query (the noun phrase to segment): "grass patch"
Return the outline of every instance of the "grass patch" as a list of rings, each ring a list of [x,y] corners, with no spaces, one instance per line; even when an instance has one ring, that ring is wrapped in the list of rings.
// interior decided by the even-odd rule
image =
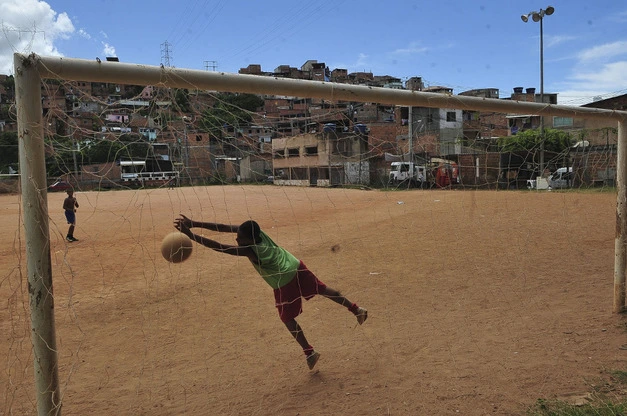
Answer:
[[[527,411],[527,415],[532,416],[627,416],[627,371],[621,370],[612,371],[607,374],[607,380],[602,380],[598,384],[592,385],[592,392],[577,398],[572,403],[561,400],[538,399],[534,405]]]
[[[529,415],[540,416],[614,416],[627,415],[627,403],[624,402],[615,404],[610,402],[591,403],[580,405],[575,405],[556,400],[552,401],[543,399],[539,399],[536,403],[533,409],[530,410]]]
[[[627,386],[627,371],[623,371],[619,370],[618,371],[614,371],[611,373],[612,377],[616,379],[618,383],[622,384]]]

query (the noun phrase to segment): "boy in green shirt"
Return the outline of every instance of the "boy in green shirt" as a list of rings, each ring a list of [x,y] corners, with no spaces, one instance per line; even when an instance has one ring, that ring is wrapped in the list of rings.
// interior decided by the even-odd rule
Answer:
[[[355,315],[359,324],[363,324],[367,318],[367,310],[351,302],[338,291],[329,287],[319,280],[303,263],[286,250],[276,245],[268,235],[262,231],[256,221],[246,221],[240,225],[232,225],[213,223],[198,222],[181,215],[174,223],[176,229],[189,237],[194,241],[216,251],[232,255],[247,257],[261,276],[274,289],[275,303],[282,321],[304,351],[309,369],[313,369],[320,356],[307,341],[301,328],[295,319],[302,311],[302,298],[308,300],[318,294],[322,295],[345,307]],[[238,245],[226,245],[191,232],[190,228],[202,228],[214,231],[236,233],[236,241]]]

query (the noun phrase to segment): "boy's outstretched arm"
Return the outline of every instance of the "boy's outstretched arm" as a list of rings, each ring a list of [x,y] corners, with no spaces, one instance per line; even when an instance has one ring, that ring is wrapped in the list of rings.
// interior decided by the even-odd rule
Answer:
[[[175,222],[175,228],[187,236],[194,241],[216,251],[237,256],[243,256],[249,258],[250,261],[254,262],[258,262],[258,258],[252,248],[245,246],[239,246],[223,244],[219,242],[193,233],[185,223],[184,219],[177,219]]]
[[[208,222],[203,222],[195,221],[189,218],[184,215],[180,214],[180,218],[177,221],[184,224],[189,228],[201,228],[210,230],[214,231],[223,232],[237,233],[239,226],[235,225],[214,223]]]

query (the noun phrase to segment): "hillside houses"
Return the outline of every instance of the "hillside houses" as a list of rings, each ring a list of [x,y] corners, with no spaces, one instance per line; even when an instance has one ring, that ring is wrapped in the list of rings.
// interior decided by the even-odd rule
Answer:
[[[376,185],[385,183],[387,176],[386,154],[401,157],[411,154],[426,160],[432,156],[462,161],[465,155],[478,155],[498,151],[497,138],[540,127],[540,116],[517,115],[419,107],[409,108],[374,103],[336,102],[313,98],[264,95],[260,106],[249,111],[247,121],[224,122],[218,131],[207,128],[204,112],[220,104],[218,94],[208,91],[175,91],[154,86],[141,86],[100,83],[45,81],[42,85],[42,103],[47,135],[70,138],[78,147],[104,140],[142,141],[148,150],[144,157],[170,161],[181,174],[181,181],[189,183],[209,183],[215,181],[257,181],[272,176],[276,183],[327,186],[342,184]],[[453,94],[453,90],[447,87],[424,85],[420,76],[404,80],[388,75],[381,76],[366,72],[349,73],[346,69],[331,69],[322,62],[308,60],[299,68],[281,65],[271,71],[263,71],[260,65],[253,64],[239,70],[240,74],[278,77]],[[610,127],[561,117],[545,117],[544,126],[586,135],[587,144],[612,146],[616,141],[616,134]],[[460,95],[511,100],[541,102],[534,88],[515,87],[509,97],[499,97],[500,90],[491,88],[463,91]],[[0,131],[16,131],[15,123],[6,110],[14,95],[4,85],[5,77],[0,77]],[[496,182],[500,167],[491,165],[497,171],[470,182],[478,186]],[[119,168],[113,160],[109,169],[100,169],[112,183],[120,177]],[[68,171],[80,182],[91,169],[80,158],[78,172]],[[545,103],[557,103],[557,94],[544,93]],[[121,153],[115,157],[117,161],[130,156]],[[477,161],[468,161],[474,167]]]

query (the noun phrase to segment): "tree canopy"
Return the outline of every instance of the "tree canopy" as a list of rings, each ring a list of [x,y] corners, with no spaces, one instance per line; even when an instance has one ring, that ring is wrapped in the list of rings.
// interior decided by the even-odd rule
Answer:
[[[264,100],[253,94],[236,94],[222,93],[216,95],[217,100],[215,105],[204,112],[202,119],[202,129],[210,133],[215,137],[221,137],[224,126],[239,126],[249,123],[252,119],[252,112],[256,111],[263,106]]]
[[[544,129],[544,137],[542,137],[539,130],[527,130],[517,133],[516,135],[499,138],[499,146],[501,150],[506,152],[523,151],[538,149],[544,138],[544,150],[559,153],[569,148],[574,144],[574,140],[571,134],[561,130],[553,129]]]
[[[0,134],[0,172],[4,173],[8,172],[8,168],[10,165],[13,169],[17,169],[19,161],[18,146],[18,137],[16,132],[4,132]]]

